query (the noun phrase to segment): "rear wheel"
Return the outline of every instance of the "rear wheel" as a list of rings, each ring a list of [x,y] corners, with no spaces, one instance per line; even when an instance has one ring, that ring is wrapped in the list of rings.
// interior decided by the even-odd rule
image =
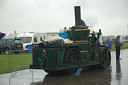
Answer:
[[[105,69],[103,68],[108,68],[111,62],[111,57],[110,52],[111,51],[107,50],[103,49],[105,50],[101,50],[99,51],[100,59],[100,63],[99,67]]]
[[[64,62],[66,64],[73,64],[77,63],[78,57],[78,53],[76,49],[68,49],[65,55]],[[68,74],[75,74],[77,72],[78,68],[70,68],[63,71],[65,72],[63,73]]]
[[[5,52],[4,50],[5,54],[9,54],[10,50],[9,48],[5,48]]]

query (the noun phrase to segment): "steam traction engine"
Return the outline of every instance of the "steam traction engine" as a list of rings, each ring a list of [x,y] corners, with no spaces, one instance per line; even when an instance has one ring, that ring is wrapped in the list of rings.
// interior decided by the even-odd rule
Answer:
[[[31,69],[43,69],[48,73],[52,74],[61,72],[69,74],[73,74],[77,71],[79,67],[91,66],[95,66],[94,65],[100,68],[107,68],[110,64],[111,60],[111,56],[107,46],[100,43],[99,40],[101,36],[101,30],[98,31],[100,32],[94,33],[96,32],[90,33],[90,28],[89,30],[87,25],[81,20],[80,7],[81,6],[75,6],[75,26],[67,30],[68,35],[69,39],[73,41],[72,43],[64,43],[62,42],[64,41],[60,40],[61,43],[52,43],[44,42],[37,44],[33,44],[33,62],[30,66]]]

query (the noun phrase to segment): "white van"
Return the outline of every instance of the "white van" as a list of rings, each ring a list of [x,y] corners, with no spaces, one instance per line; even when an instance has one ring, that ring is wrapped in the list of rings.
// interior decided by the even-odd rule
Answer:
[[[23,32],[25,33],[21,33],[17,35],[17,38],[21,39],[21,40],[23,44],[23,50],[27,50],[27,45],[30,44],[35,44],[40,43],[43,39],[45,41],[47,38],[47,34],[45,33],[39,33],[31,32],[27,33]]]

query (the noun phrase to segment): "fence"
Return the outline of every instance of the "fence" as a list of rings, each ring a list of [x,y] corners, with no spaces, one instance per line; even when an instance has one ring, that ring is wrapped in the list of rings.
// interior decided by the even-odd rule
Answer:
[[[31,61],[32,59],[31,58],[33,57],[31,57],[31,54],[28,53],[25,53],[23,52],[24,50],[10,50],[8,55],[9,55],[9,68],[12,75],[12,72],[14,72],[14,74],[12,76],[14,76],[17,73],[16,68],[23,68],[23,67],[26,67],[27,68],[28,67],[28,69],[31,63],[27,64],[27,65],[24,65],[24,62],[27,63],[30,60]],[[20,52],[20,54],[12,54],[13,52],[16,52],[19,51]],[[26,60],[27,59],[27,60]],[[31,59],[31,60],[30,59]],[[19,66],[18,66],[19,65]]]

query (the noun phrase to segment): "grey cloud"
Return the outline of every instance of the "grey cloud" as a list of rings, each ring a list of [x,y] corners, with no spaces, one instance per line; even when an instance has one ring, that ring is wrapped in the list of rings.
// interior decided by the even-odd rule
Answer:
[[[127,30],[128,20],[128,10],[127,12],[128,5],[128,1],[126,0],[81,0],[36,0],[0,0],[0,30],[6,33],[9,33],[14,31],[15,30],[18,32],[27,32],[31,31],[40,32],[59,31],[60,28],[73,26],[75,21],[74,18],[74,6],[76,5],[80,5],[81,7],[81,12],[82,18],[85,22],[88,26],[89,25],[93,26],[94,30],[96,30],[100,28],[102,28],[102,30],[105,35],[114,34],[122,34],[127,33],[126,28]],[[117,30],[118,28],[118,32]]]

